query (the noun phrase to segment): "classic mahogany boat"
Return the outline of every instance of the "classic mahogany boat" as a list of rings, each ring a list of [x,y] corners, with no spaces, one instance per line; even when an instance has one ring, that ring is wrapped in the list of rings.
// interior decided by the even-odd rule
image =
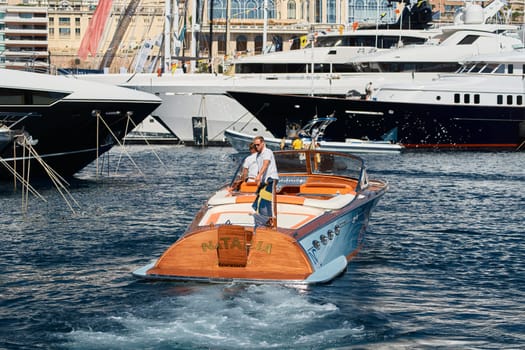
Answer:
[[[363,245],[366,230],[371,212],[388,187],[386,182],[378,180],[369,180],[363,159],[353,155],[334,152],[310,150],[274,152],[280,178],[270,197],[273,207],[272,217],[260,226],[260,215],[254,213],[253,204],[257,196],[257,184],[240,181],[241,166],[230,184],[213,194],[197,214],[185,233],[156,261],[136,270],[133,274],[139,278],[187,281],[220,282],[241,281],[261,283],[279,283],[308,284],[328,282],[344,272],[348,263],[358,252]],[[259,227],[254,222],[259,220]]]

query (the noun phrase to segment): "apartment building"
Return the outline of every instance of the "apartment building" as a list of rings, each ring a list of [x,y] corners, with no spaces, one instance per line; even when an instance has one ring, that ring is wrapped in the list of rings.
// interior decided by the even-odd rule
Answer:
[[[37,4],[21,4],[17,1],[11,0],[0,2],[0,67],[4,68],[15,69],[47,70],[49,57],[48,45],[47,28],[48,19],[47,14],[47,7],[43,6],[33,6]]]

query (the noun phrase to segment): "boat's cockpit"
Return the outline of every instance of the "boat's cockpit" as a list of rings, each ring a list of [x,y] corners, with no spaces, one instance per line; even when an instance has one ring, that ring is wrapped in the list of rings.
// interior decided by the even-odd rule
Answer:
[[[368,186],[366,172],[364,162],[361,158],[348,154],[311,150],[297,151],[289,150],[287,151],[276,151],[274,154],[279,175],[278,188],[282,188],[292,186],[301,186],[309,182],[315,177],[329,176],[335,178],[355,179],[359,185],[356,192]],[[239,179],[242,172],[242,163],[232,181],[232,186]]]

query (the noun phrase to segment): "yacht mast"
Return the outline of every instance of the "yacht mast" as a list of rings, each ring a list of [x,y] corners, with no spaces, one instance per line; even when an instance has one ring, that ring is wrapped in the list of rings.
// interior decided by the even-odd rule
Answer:
[[[230,37],[230,16],[231,0],[227,0],[226,5],[226,20],[225,39],[225,52],[226,56],[230,55],[229,45]]]
[[[193,0],[192,3],[191,15],[192,21],[191,25],[192,27],[191,31],[192,33],[192,38],[190,46],[190,50],[192,59],[190,61],[190,67],[189,72],[194,72],[195,70],[196,62],[195,60],[197,56],[197,32],[200,31],[200,24],[197,23],[197,0]]]
[[[266,53],[267,41],[267,37],[268,17],[268,0],[264,0],[263,5],[263,16],[264,20],[263,29],[263,46],[262,50],[263,54]]]
[[[173,0],[165,0],[165,11],[164,34],[164,73],[170,72],[171,68],[171,30],[172,24],[176,26],[178,24],[172,23],[172,18],[173,18],[172,14],[171,1]]]

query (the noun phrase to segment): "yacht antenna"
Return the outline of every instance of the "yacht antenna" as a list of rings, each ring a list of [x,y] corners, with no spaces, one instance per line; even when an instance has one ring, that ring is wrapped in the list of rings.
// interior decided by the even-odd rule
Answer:
[[[376,27],[375,44],[375,48],[377,51],[378,47],[378,34],[379,16],[379,2],[377,2],[376,13]]]
[[[268,16],[268,0],[264,0],[263,5],[263,20],[264,18],[263,27],[263,53],[266,53],[267,40],[267,36]]]

